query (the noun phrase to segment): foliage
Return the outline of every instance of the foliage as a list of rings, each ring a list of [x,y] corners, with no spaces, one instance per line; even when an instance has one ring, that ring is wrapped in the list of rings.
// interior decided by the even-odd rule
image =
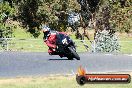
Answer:
[[[10,25],[10,21],[9,17],[11,17],[13,15],[14,11],[14,9],[10,7],[10,4],[5,2],[4,3],[0,3],[0,43],[3,43],[1,44],[3,49],[6,49],[7,43],[7,41],[3,38],[12,38],[13,36],[13,26]],[[1,39],[2,38],[4,39]]]
[[[127,1],[121,0],[89,0],[86,2],[88,0],[83,0],[83,1],[87,3],[83,4],[80,2],[81,0],[3,0],[5,1],[4,3],[8,2],[8,7],[7,5],[3,6],[5,8],[0,9],[0,14],[2,14],[1,11],[5,11],[10,12],[10,15],[15,15],[15,16],[20,23],[22,23],[22,26],[35,37],[38,37],[40,34],[40,27],[43,21],[48,21],[52,29],[60,31],[65,31],[67,28],[67,13],[72,10],[76,10],[74,9],[80,10],[81,8],[81,13],[86,22],[84,22],[88,24],[89,18],[91,18],[91,13],[97,13],[97,15],[100,14],[100,13],[102,9],[105,5],[109,6],[111,10],[110,15],[111,16],[110,19],[109,19],[113,26],[115,26],[116,31],[124,32],[124,31],[128,33],[132,31],[132,27],[131,7],[131,0],[125,0]],[[100,17],[101,16],[97,16],[99,20]],[[15,11],[12,10],[16,9],[15,10]],[[86,20],[87,18],[88,20],[88,21]],[[87,14],[84,14],[85,13]]]
[[[110,18],[109,20],[112,27],[113,25],[114,30],[115,29],[114,31],[122,32],[131,33],[132,31],[132,19],[131,15],[132,17],[131,13],[132,11],[131,7],[132,8],[131,4],[132,4],[131,0],[100,0],[99,9],[97,13],[96,14],[96,18],[98,19],[102,18],[102,13],[101,15],[102,9],[103,8],[106,6],[108,6],[110,11],[110,15],[109,19]]]
[[[120,50],[120,46],[119,45],[117,36],[114,34],[109,34],[109,32],[105,30],[104,30],[101,32],[98,31],[96,34],[95,41],[95,51],[98,52],[116,52]]]
[[[31,35],[32,33],[34,37],[38,37],[39,33],[40,34],[38,30],[39,28],[40,19],[38,15],[37,14],[39,2],[39,0],[27,0],[23,3],[24,2],[21,2],[19,7],[18,8],[19,13],[18,11],[19,16],[18,14],[18,19],[21,23],[22,21],[22,26],[28,29],[26,30],[31,33]]]
[[[9,20],[8,18],[13,15],[14,11],[14,9],[10,7],[8,3],[0,3],[0,38],[11,38],[13,33],[12,27],[13,29],[13,27],[9,25],[11,24],[8,24]]]
[[[132,10],[131,7],[132,9],[131,2],[132,4],[131,0],[119,0],[121,1],[116,1],[112,3],[113,2],[110,3],[111,9],[111,19],[110,20],[113,25],[115,25],[116,31],[129,33],[132,32],[132,17],[131,12],[132,14]]]
[[[95,36],[95,42],[96,46],[95,48],[96,52],[114,52],[119,50],[119,47],[118,40],[115,34],[115,28],[112,24],[111,26],[110,20],[111,16],[110,12],[111,12],[110,6],[104,6],[103,8],[102,6],[102,11],[100,13],[100,18],[97,18],[96,26],[96,30],[97,32]]]
[[[96,30],[97,32],[95,36],[95,40],[96,48],[95,47],[96,52],[110,52],[119,51],[120,49],[120,47],[118,43],[118,40],[115,34],[116,31],[125,32],[129,33],[130,32],[131,32],[132,25],[131,24],[132,17],[131,16],[131,6],[127,3],[129,3],[129,0],[125,1],[124,0],[118,1],[108,0],[110,1],[106,0],[107,1],[102,0],[101,4],[100,2],[100,6],[99,13],[97,15],[96,20],[97,18],[96,26]]]
[[[17,7],[18,13],[17,17],[20,22],[22,22],[22,26],[25,28],[27,28],[27,31],[31,33],[34,37],[38,37],[40,33],[39,30],[41,29],[40,27],[43,22],[48,22],[50,24],[51,28],[59,31],[65,31],[67,27],[66,26],[67,14],[66,14],[69,9],[76,8],[72,6],[74,5],[72,5],[73,4],[74,4],[75,7],[75,4],[78,4],[76,3],[74,3],[72,1],[73,0],[19,0],[21,1],[17,0],[13,0],[15,7],[16,9]],[[73,3],[68,5],[71,1]],[[61,11],[64,11],[64,13],[61,13]],[[64,18],[63,19],[63,20],[60,19]],[[60,16],[62,15],[63,17]]]

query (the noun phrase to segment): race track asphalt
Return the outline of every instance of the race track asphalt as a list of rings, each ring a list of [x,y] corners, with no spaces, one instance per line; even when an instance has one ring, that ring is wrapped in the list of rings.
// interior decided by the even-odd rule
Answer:
[[[42,53],[34,52],[0,52],[0,77],[8,77],[27,76],[36,76],[58,74],[62,75],[69,74],[76,74],[78,69],[80,65],[81,66],[85,68],[87,72],[93,73],[96,72],[115,72],[128,71],[132,71],[132,56],[124,55],[120,54],[114,55],[108,54],[104,54],[86,53],[79,53],[81,60],[67,60],[67,58],[61,58],[58,56],[51,56],[46,53],[40,52]]]

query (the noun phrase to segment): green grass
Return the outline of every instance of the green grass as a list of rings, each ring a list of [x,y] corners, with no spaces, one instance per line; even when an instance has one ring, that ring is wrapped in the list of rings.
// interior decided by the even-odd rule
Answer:
[[[28,38],[33,38],[33,37],[30,33],[25,31],[26,30],[22,28],[18,26],[18,27],[13,30],[14,39],[15,38],[25,39]]]
[[[126,34],[124,33],[123,35],[123,33],[118,36],[119,38],[120,43],[119,41],[119,43],[121,47],[121,48],[120,52],[123,53],[131,54],[130,53],[132,54],[132,37],[130,37]]]
[[[131,54],[130,53],[132,54],[132,41],[121,41],[120,44],[121,48],[120,52],[123,53]]]
[[[65,76],[59,76],[57,77],[34,77],[20,78],[4,79],[0,79],[0,88],[132,88],[132,83],[128,84],[86,84],[83,86],[78,85],[76,81],[76,78],[71,76],[63,77]]]
[[[10,41],[10,44],[9,49],[15,51],[23,51],[36,52],[42,51],[43,52],[47,51],[48,48],[45,44],[42,39],[40,40],[41,39],[35,40],[37,39],[33,40],[14,40]]]

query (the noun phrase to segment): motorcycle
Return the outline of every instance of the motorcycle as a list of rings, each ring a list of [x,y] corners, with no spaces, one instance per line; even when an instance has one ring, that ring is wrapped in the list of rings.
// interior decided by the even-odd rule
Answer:
[[[56,51],[58,55],[62,58],[63,57],[67,57],[69,60],[73,60],[73,58],[77,58],[75,59],[80,60],[80,58],[76,51],[75,43],[71,40],[69,36],[62,34],[57,34],[57,39],[56,43],[57,47]]]

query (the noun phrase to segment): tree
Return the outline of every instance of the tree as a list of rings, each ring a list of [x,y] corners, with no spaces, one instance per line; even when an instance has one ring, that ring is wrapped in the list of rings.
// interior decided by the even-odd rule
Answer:
[[[9,24],[12,24],[10,22],[10,18],[13,14],[14,13],[14,9],[12,8],[11,8],[10,4],[6,2],[2,2],[1,4],[0,2],[0,44],[1,42],[0,46],[1,45],[3,49],[7,49],[5,47],[7,46],[7,42],[6,38],[12,38],[13,36],[13,26]]]
[[[39,30],[42,28],[38,28],[41,26],[42,21],[48,21],[49,24],[52,29],[60,31],[66,31],[67,27],[67,12],[71,9],[73,9],[78,8],[76,0],[13,0],[15,7],[16,7],[17,5],[19,14],[17,18],[18,18],[21,23],[22,21],[23,27],[24,27],[32,34],[33,34],[34,37],[38,37],[40,33],[39,34]]]
[[[40,26],[39,22],[41,21],[38,14],[37,13],[39,4],[39,0],[27,0],[23,2],[24,1],[22,1],[18,9],[19,13],[18,11],[19,16],[18,14],[18,19],[21,23],[22,21],[22,26],[28,29],[26,30],[31,33],[31,35],[32,33],[34,37],[38,37],[40,33],[38,30],[39,28],[39,24]]]
[[[14,12],[14,9],[10,7],[10,5],[8,3],[4,2],[2,3],[0,3],[0,38],[11,38],[12,36],[13,31],[12,28],[14,28],[7,23],[10,16],[12,16]]]
[[[104,6],[103,8],[102,6],[102,11],[100,12],[100,16],[99,20],[97,17],[96,28],[95,43],[95,51],[98,52],[116,52],[120,50],[120,46],[119,45],[117,36],[115,34],[115,27],[111,25],[110,20],[111,16],[110,11],[111,13],[110,6]]]
[[[125,0],[125,3],[124,0],[123,1],[121,0],[120,1],[120,2],[111,3],[110,5],[112,10],[111,11],[111,19],[110,20],[113,25],[115,25],[116,31],[130,33],[132,32],[132,24],[131,26],[132,22],[131,15],[131,10],[132,6],[130,4],[130,0]],[[124,5],[123,3],[124,2]]]

